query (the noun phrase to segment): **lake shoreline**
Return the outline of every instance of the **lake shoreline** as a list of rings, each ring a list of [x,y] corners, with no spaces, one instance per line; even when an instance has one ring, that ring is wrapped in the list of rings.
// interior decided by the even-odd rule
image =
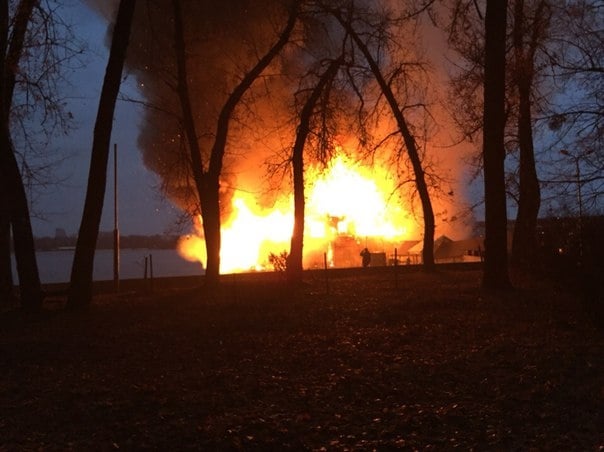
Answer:
[[[119,272],[121,280],[144,279],[146,266],[146,276],[163,277],[194,276],[203,274],[203,268],[199,262],[190,262],[181,257],[176,249],[130,248],[120,250],[120,265]],[[61,283],[67,283],[70,278],[71,269],[75,249],[62,249],[37,251],[36,254],[40,278],[43,285]],[[97,249],[95,253],[93,280],[98,281],[113,280],[113,250]],[[16,261],[13,253],[12,258],[14,283],[18,285],[18,274],[16,270]]]

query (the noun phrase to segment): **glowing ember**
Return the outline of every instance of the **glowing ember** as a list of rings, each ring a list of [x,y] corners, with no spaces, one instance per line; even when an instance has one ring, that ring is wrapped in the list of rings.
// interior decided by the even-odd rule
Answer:
[[[392,205],[389,200],[396,199],[394,182],[384,168],[368,168],[357,165],[340,155],[336,157],[326,169],[311,168],[305,173],[306,183],[306,208],[304,250],[305,254],[304,263],[306,267],[320,265],[317,258],[326,252],[330,265],[334,265],[334,241],[340,237],[353,238],[359,246],[370,238],[377,238],[389,242],[405,239],[413,225],[406,212],[400,206]],[[270,253],[278,254],[289,249],[293,225],[293,198],[291,194],[280,199],[271,210],[263,210],[258,208],[252,195],[238,192],[232,199],[232,215],[222,228],[221,273],[268,269],[268,257]],[[206,258],[204,241],[197,234],[181,238],[178,248],[183,258],[204,263]],[[197,230],[202,231],[198,221]]]

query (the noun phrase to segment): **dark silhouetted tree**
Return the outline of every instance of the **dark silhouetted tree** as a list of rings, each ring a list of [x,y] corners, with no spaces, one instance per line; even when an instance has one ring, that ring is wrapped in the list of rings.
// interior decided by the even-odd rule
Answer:
[[[8,190],[3,185],[0,197],[0,299],[7,301],[13,296],[13,284],[11,254],[11,244],[9,203]],[[8,2],[3,2],[0,14],[0,47],[3,57],[0,63],[0,72],[4,79],[5,67],[5,57],[8,45],[9,31],[9,17]],[[5,81],[0,86],[0,102],[5,103],[6,101],[3,94]],[[8,122],[6,125],[2,124],[3,129],[2,133],[8,133]],[[9,121],[8,116],[1,121]],[[5,109],[4,104],[0,108]]]
[[[6,208],[12,231],[19,282],[21,305],[28,310],[38,310],[42,302],[42,293],[35,253],[35,249],[26,192],[15,153],[10,131],[10,115],[19,63],[25,51],[24,47],[28,25],[34,9],[39,2],[35,0],[23,0],[18,3],[11,32],[9,36],[9,5],[7,1],[0,2],[0,50],[2,54],[0,61],[0,116],[0,174],[2,178],[2,188],[5,194]],[[6,216],[4,216],[2,233],[6,234]],[[4,274],[2,278],[5,282],[9,275]]]
[[[119,6],[113,31],[113,36],[96,118],[91,155],[91,159],[86,196],[76,247],[71,275],[68,300],[68,306],[72,308],[86,306],[91,302],[94,258],[104,200],[107,178],[107,166],[115,105],[121,82],[121,76],[128,46],[131,27],[135,8],[136,0],[121,0]]]
[[[47,148],[50,138],[69,129],[71,114],[65,108],[63,82],[66,71],[74,57],[82,52],[81,41],[74,36],[70,26],[61,16],[62,2],[15,1],[2,4],[1,36],[2,60],[2,101],[5,141],[11,144],[3,147],[5,162],[4,169],[11,174],[2,181],[24,186],[14,185],[3,190],[3,198],[0,203],[0,299],[9,299],[13,286],[10,262],[11,220],[16,220],[12,225],[15,248],[19,272],[26,271],[31,275],[20,275],[20,281],[32,281],[28,284],[35,295],[37,278],[32,248],[30,216],[36,214],[35,193],[36,189],[54,181],[50,172],[55,154],[51,158]],[[28,291],[22,286],[21,291],[27,298]],[[24,189],[29,198],[22,194]]]
[[[339,59],[331,62],[316,84],[312,89],[300,113],[300,119],[291,155],[294,196],[294,223],[290,247],[290,252],[287,258],[286,272],[290,282],[298,282],[302,279],[303,261],[303,244],[305,217],[304,151],[308,136],[311,132],[313,115],[317,104],[322,95],[329,96],[329,91],[328,87],[333,80],[343,60]]]
[[[547,118],[550,131],[554,132],[558,141],[552,149],[556,155],[549,160],[554,163],[548,169],[545,181],[555,194],[553,205],[559,209],[566,205],[575,206],[573,214],[578,215],[578,199],[580,194],[583,210],[592,214],[601,213],[604,190],[604,98],[602,94],[604,89],[604,6],[599,0],[576,0],[567,3],[551,2],[556,33],[548,56],[553,68],[556,83],[563,86],[564,96],[552,106]],[[569,151],[567,156],[559,154],[562,149]]]
[[[331,8],[331,12],[345,30],[366,60],[372,74],[389,106],[390,111],[396,122],[398,130],[402,137],[406,151],[412,167],[415,186],[421,202],[424,228],[422,257],[424,268],[431,270],[434,266],[434,241],[435,221],[433,209],[421,157],[416,140],[403,113],[403,109],[396,97],[392,88],[392,80],[387,80],[376,57],[372,53],[369,47],[357,30],[348,16],[340,10]],[[377,36],[383,36],[385,30],[381,29]],[[365,25],[364,21],[357,21]],[[355,12],[351,11],[353,18]]]
[[[271,46],[246,73],[230,93],[221,108],[217,120],[213,143],[206,168],[202,160],[191,109],[186,76],[186,62],[180,4],[178,0],[173,0],[173,9],[179,18],[175,20],[176,39],[175,40],[178,72],[178,91],[191,159],[192,170],[199,199],[207,256],[207,260],[205,272],[206,284],[211,286],[219,283],[220,269],[221,230],[220,183],[227,144],[229,128],[234,112],[245,94],[262,73],[279,54],[288,42],[298,17],[298,1],[293,2],[286,24],[278,38]]]
[[[11,250],[10,218],[8,212],[8,199],[6,199],[6,191],[3,190],[0,196],[0,217],[0,300],[7,301],[14,297],[13,284]]]
[[[533,266],[537,258],[537,240],[536,227],[541,202],[540,187],[536,167],[533,134],[533,98],[535,93],[536,61],[536,52],[546,37],[550,14],[547,2],[543,0],[538,2],[530,19],[526,11],[527,7],[524,0],[514,0],[513,13],[512,42],[513,46],[512,81],[517,91],[518,110],[517,117],[517,134],[519,153],[518,207],[512,244],[512,264],[526,268]]]
[[[506,46],[507,0],[487,0],[485,20],[484,85],[484,112],[483,145],[485,202],[485,255],[483,285],[488,290],[506,290],[510,288],[508,268],[506,195],[504,162],[505,158],[504,136],[505,124],[505,84]]]
[[[517,203],[517,214],[512,245],[512,262],[525,267],[531,266],[536,258],[536,230],[537,218],[540,208],[540,184],[538,179],[535,146],[535,124],[534,113],[541,111],[547,103],[542,92],[551,88],[546,72],[547,65],[546,61],[547,41],[549,37],[550,8],[546,0],[512,0],[511,4],[511,30],[499,39],[509,38],[506,57],[506,120],[505,143],[509,155],[517,156],[518,165],[505,165],[509,171],[506,177],[508,195]],[[450,43],[463,58],[462,70],[452,80],[452,102],[456,111],[455,118],[467,141],[477,140],[483,126],[483,113],[482,96],[477,95],[485,82],[482,62],[484,50],[483,15],[477,3],[465,0],[456,1],[450,31]],[[477,166],[482,166],[483,160],[476,159]]]

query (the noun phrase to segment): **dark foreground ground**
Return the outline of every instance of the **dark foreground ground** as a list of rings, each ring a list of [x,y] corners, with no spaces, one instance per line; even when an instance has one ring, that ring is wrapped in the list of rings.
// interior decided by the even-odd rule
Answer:
[[[309,274],[307,285],[295,290],[276,283],[239,279],[229,283],[222,294],[208,295],[199,290],[157,289],[152,296],[130,292],[118,296],[98,295],[88,313],[63,312],[59,300],[40,319],[26,319],[16,310],[0,313],[0,450],[255,450],[383,450],[396,449],[445,450],[604,450],[604,334],[595,329],[578,297],[551,284],[519,282],[521,288],[506,296],[489,296],[480,291],[480,271],[442,271],[429,275],[417,272],[400,274],[396,282],[390,273],[357,271],[333,276],[327,286],[320,274]]]

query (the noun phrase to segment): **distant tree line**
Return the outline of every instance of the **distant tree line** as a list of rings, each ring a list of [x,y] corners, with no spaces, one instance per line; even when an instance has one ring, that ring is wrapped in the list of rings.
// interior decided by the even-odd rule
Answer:
[[[120,249],[175,249],[179,238],[177,235],[172,235],[156,234],[154,235],[126,235],[120,237]],[[77,242],[77,236],[67,236],[63,237],[36,237],[34,240],[36,250],[43,251],[54,250],[67,247],[75,247]],[[96,244],[96,249],[113,249],[113,232],[108,232],[100,231],[98,237]]]

